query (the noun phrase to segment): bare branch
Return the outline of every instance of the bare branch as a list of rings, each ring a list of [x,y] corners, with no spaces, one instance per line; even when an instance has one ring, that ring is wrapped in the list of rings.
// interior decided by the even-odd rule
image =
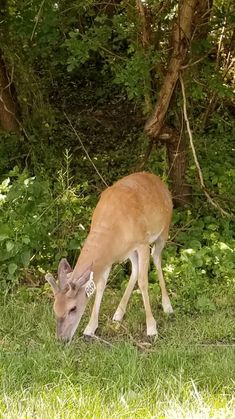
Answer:
[[[35,17],[35,23],[31,36],[30,40],[32,41],[35,34],[36,29],[39,22],[39,20],[41,16],[42,9],[45,2],[45,0],[42,0],[42,1],[39,8],[38,12]]]
[[[97,341],[105,344],[109,346],[109,347],[113,347],[115,346],[108,341],[98,336],[94,335],[93,335],[91,339],[93,339]]]
[[[138,14],[140,19],[141,25],[141,40],[144,52],[145,55],[147,50],[150,44],[151,33],[150,12],[150,11],[146,6],[141,0],[136,0],[136,6]],[[152,104],[150,94],[150,89],[146,89],[144,95],[145,102],[146,108],[148,115],[152,110]]]
[[[101,174],[92,160],[81,139],[76,130],[71,121],[65,112],[64,110],[64,114],[71,128],[75,134],[78,140],[79,141],[82,148],[88,159],[92,165],[98,175],[106,187],[108,187],[108,185]]]
[[[205,59],[208,55],[207,53],[206,55],[205,55],[197,60],[193,62],[189,62],[188,64],[181,66],[181,70],[184,69],[188,69],[186,68],[191,67],[199,63]]]
[[[197,156],[193,141],[192,133],[190,127],[189,121],[187,113],[187,108],[185,90],[182,76],[180,73],[179,78],[180,80],[183,99],[183,111],[186,125],[188,134],[189,135],[190,145],[192,150],[193,156],[197,169],[199,177],[201,187],[207,199],[210,203],[213,206],[220,211],[220,213],[224,216],[229,216],[231,215],[222,208],[220,206],[217,202],[213,200],[207,191],[205,185],[203,176]]]

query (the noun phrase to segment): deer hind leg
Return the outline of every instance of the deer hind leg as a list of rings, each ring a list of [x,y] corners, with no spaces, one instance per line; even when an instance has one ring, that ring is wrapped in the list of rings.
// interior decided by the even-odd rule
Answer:
[[[157,336],[157,331],[156,322],[153,316],[151,309],[148,291],[148,273],[149,261],[150,253],[149,246],[144,245],[137,248],[139,263],[139,268],[138,283],[142,296],[146,315],[147,335],[150,336]]]
[[[133,290],[138,278],[138,255],[136,251],[134,251],[129,258],[131,262],[132,266],[132,270],[131,274],[130,279],[127,286],[123,296],[113,317],[114,322],[115,321],[122,321],[124,315],[126,311],[127,305]]]
[[[161,264],[161,254],[164,247],[166,241],[164,237],[160,236],[155,243],[153,249],[152,254],[154,262],[155,265],[157,270],[162,297],[162,303],[163,311],[166,313],[173,313],[173,309],[168,294],[166,287],[165,281],[163,276]]]
[[[98,327],[98,319],[100,307],[104,291],[107,281],[109,274],[111,268],[108,268],[106,271],[98,281],[96,285],[96,292],[94,304],[92,310],[91,316],[88,324],[83,332],[84,336],[94,336],[95,332]]]

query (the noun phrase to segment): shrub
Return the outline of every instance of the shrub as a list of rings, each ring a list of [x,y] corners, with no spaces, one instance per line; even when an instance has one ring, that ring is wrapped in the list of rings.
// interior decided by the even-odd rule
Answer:
[[[87,184],[78,185],[73,188],[67,171],[61,170],[58,174],[58,180],[53,182],[48,179],[37,177],[31,177],[25,169],[21,174],[16,166],[3,181],[0,186],[0,269],[2,280],[5,284],[15,284],[25,273],[25,268],[29,268],[38,273],[44,273],[49,265],[53,270],[61,257],[68,254],[72,259],[80,247],[85,235],[86,225],[90,215],[89,196],[87,192]]]

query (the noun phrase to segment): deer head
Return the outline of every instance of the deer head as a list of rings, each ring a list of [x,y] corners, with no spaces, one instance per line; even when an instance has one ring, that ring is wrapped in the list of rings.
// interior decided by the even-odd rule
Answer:
[[[70,342],[78,326],[86,307],[89,297],[95,290],[95,285],[93,281],[93,272],[91,271],[91,267],[87,268],[78,278],[74,278],[72,269],[66,259],[62,259],[59,264],[58,269],[58,285],[51,274],[46,274],[45,278],[51,286],[54,294],[54,306],[53,306],[57,322],[57,337],[63,341]]]

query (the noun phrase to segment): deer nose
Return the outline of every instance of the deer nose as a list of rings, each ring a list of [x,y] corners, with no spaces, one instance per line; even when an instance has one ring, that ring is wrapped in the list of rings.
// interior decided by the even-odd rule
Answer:
[[[64,329],[63,320],[59,319],[57,320],[56,335],[58,340],[61,341],[65,343],[69,341],[69,336],[67,335],[65,330],[62,329]]]
[[[70,339],[70,337],[62,334],[60,330],[57,330],[56,335],[57,339],[61,342],[66,343],[68,343]]]
[[[66,343],[70,340],[70,337],[65,334],[63,334],[63,332],[59,326],[57,326],[57,329],[56,336],[59,341]]]
[[[65,343],[65,344],[70,342],[71,338],[68,336],[64,336],[60,334],[57,334],[57,339],[63,343]]]

